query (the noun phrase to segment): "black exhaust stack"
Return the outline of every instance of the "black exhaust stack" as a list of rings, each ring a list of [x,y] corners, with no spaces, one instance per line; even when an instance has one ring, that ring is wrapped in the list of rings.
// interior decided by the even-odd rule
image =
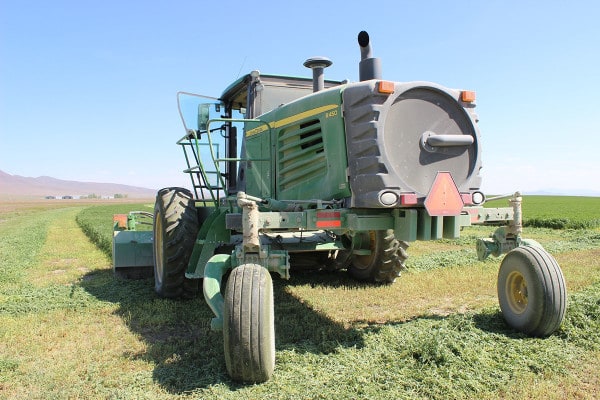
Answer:
[[[311,68],[313,72],[313,92],[318,92],[324,88],[324,69],[332,65],[332,61],[325,57],[314,57],[306,60],[303,65],[308,68]]]
[[[374,79],[381,79],[382,74],[381,71],[381,59],[372,57],[372,50],[370,45],[369,34],[365,31],[361,31],[358,36],[358,42],[361,52],[361,60],[359,64],[359,77],[360,81],[364,81]]]

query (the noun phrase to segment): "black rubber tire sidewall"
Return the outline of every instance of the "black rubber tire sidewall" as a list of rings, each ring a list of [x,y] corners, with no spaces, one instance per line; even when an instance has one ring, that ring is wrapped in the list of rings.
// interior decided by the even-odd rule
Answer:
[[[500,307],[505,320],[513,328],[528,335],[544,337],[549,335],[558,329],[564,317],[566,308],[566,287],[562,273],[555,259],[542,248],[530,246],[523,246],[510,251],[502,261],[498,276],[498,284],[497,288]],[[509,292],[508,283],[509,277],[512,272],[517,272],[521,274],[527,283],[527,308],[521,313],[516,313],[510,306],[507,292]]]
[[[164,188],[159,191],[156,198],[154,213],[154,263],[155,291],[159,296],[167,298],[195,298],[199,291],[199,280],[186,279],[185,274],[192,251],[194,247],[199,227],[196,209],[194,205],[193,196],[189,190],[182,188]],[[162,269],[158,266],[161,261]]]
[[[227,282],[224,303],[224,324],[223,328],[224,342],[224,351],[227,370],[232,379],[250,383],[266,382],[271,377],[275,364],[275,341],[274,318],[273,289],[272,282],[269,272],[263,267],[256,264],[244,264],[232,270]]]
[[[409,244],[397,240],[394,235],[394,230],[386,230],[358,233],[364,235],[374,235],[374,240],[370,249],[372,253],[369,257],[364,258],[370,260],[366,264],[363,260],[353,255],[347,272],[355,279],[377,283],[393,283],[400,274],[402,270],[406,269],[405,262],[408,257],[406,250]]]

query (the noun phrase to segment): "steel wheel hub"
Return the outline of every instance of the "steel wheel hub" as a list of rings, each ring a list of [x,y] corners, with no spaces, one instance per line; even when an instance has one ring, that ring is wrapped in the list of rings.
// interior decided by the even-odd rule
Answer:
[[[506,287],[505,287],[508,304],[514,314],[522,314],[526,310],[528,303],[528,298],[527,283],[523,275],[518,272],[512,272],[507,278]]]

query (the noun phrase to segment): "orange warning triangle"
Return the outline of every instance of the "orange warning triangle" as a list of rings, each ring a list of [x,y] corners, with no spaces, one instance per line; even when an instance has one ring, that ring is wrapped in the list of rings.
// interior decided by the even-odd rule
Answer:
[[[424,203],[426,209],[430,216],[453,216],[460,215],[464,205],[462,198],[450,173],[451,172],[438,172],[436,177]]]

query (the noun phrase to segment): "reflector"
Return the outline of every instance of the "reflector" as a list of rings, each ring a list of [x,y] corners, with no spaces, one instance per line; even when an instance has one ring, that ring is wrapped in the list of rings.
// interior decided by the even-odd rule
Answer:
[[[394,83],[390,81],[379,81],[378,88],[379,93],[388,94],[394,93],[395,87]]]
[[[413,193],[409,193],[407,194],[402,194],[401,197],[401,204],[404,205],[414,205],[418,203],[417,195]]]
[[[320,211],[316,213],[317,220],[316,225],[317,228],[337,228],[341,227],[341,215],[339,211]]]
[[[113,223],[117,223],[117,227],[121,229],[126,229],[127,227],[127,214],[114,214],[113,217]]]
[[[476,99],[476,93],[473,91],[461,91],[461,101],[466,102],[474,102]]]
[[[461,195],[458,190],[450,173],[451,172],[438,172],[424,203],[426,209],[430,216],[456,216],[460,214],[464,205]]]

